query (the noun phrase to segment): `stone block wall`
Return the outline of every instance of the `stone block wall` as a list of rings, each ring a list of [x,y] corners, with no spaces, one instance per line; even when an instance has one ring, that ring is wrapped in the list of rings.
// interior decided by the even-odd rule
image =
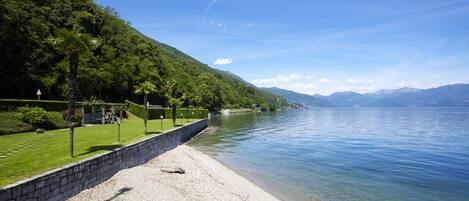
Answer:
[[[136,166],[143,164],[157,156],[184,143],[204,129],[208,126],[208,120],[204,119],[189,125],[175,129],[163,134],[131,144],[127,146],[80,162],[47,172],[32,178],[5,187],[0,189],[0,201],[4,201],[13,200],[17,201],[24,200],[64,200],[73,196],[86,189],[91,188],[109,179],[120,170]]]

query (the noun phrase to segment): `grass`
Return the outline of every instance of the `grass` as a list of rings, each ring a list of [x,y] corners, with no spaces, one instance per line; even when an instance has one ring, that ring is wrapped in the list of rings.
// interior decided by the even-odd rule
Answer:
[[[129,118],[123,121],[121,127],[121,143],[117,143],[117,124],[97,125],[86,127],[80,127],[75,129],[75,157],[71,159],[69,149],[69,129],[63,129],[47,131],[42,134],[32,132],[9,135],[0,136],[0,187],[61,166],[82,160],[89,157],[121,147],[141,139],[151,137],[157,135],[166,130],[173,128],[172,124],[172,120],[168,119],[163,120],[163,129],[161,129],[161,120],[152,120],[148,121],[148,130],[150,134],[145,135],[143,128],[143,120],[129,113]],[[186,124],[193,120],[184,120],[183,123]],[[178,125],[181,120],[177,120]]]
[[[0,112],[0,135],[19,133],[34,131],[36,127],[32,125],[22,121],[15,116],[19,113],[17,112],[2,112],[4,111]],[[59,112],[48,112],[49,116],[49,127],[54,128],[67,128],[69,123],[65,120],[63,118],[62,114]]]
[[[21,132],[25,132],[34,130],[33,126],[22,121],[17,119],[15,116],[16,112],[0,112],[0,135],[5,134],[16,133]]]

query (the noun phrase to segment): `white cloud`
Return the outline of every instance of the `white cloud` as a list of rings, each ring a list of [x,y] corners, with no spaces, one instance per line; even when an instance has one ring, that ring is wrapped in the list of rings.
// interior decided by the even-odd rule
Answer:
[[[278,80],[282,82],[290,82],[296,80],[297,80],[301,77],[296,74],[291,74],[287,76],[281,76],[281,75],[277,77]]]
[[[216,27],[222,31],[227,31],[227,30],[226,26],[222,23],[218,23],[217,22]]]
[[[225,65],[233,63],[233,59],[231,58],[217,58],[215,62],[214,61],[214,65]]]
[[[288,75],[279,75],[275,77],[270,78],[258,79],[252,81],[254,84],[259,85],[273,85],[281,83],[289,83],[295,80],[301,79],[299,78],[301,77],[295,74],[290,74]]]
[[[258,79],[251,81],[254,83],[252,84],[264,86],[265,85],[269,85],[276,84],[278,81],[274,78],[266,78],[262,79]]]
[[[252,83],[260,87],[278,87],[284,89],[296,91],[296,92],[312,94],[318,90],[319,88],[318,86],[312,83],[308,82],[304,82],[304,78],[303,80],[301,76],[291,73],[293,74],[284,75],[280,75],[273,77],[253,80]]]
[[[360,78],[348,78],[347,80],[346,78],[346,83],[354,85],[369,85],[375,83],[373,82],[375,81],[366,79]]]
[[[252,83],[259,87],[276,87],[312,95],[316,94],[329,95],[335,92],[351,91],[359,93],[365,93],[374,92],[383,89],[395,89],[404,87],[421,88],[432,88],[440,86],[440,83],[432,82],[433,83],[426,82],[422,82],[418,80],[413,80],[409,81],[405,79],[401,83],[383,81],[380,77],[344,77],[325,77],[309,76],[307,75],[303,76],[292,73],[290,74],[279,75],[271,77],[253,80]]]
[[[336,81],[326,78],[322,78],[318,81],[321,83],[328,84],[334,83]]]
[[[413,88],[426,89],[440,86],[439,84],[433,83],[427,83],[415,81],[403,81],[398,84],[399,87],[408,87]]]

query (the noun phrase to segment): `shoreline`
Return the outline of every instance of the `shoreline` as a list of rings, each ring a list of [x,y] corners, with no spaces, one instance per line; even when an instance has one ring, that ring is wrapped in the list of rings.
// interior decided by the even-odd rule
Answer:
[[[90,189],[83,191],[68,200],[107,200],[111,199],[120,200],[272,200],[278,201],[280,200],[269,193],[215,159],[187,145],[181,145],[176,148],[165,153],[153,159],[142,165],[120,171],[108,180]],[[179,167],[185,170],[185,174],[169,173],[162,172],[161,169],[170,169]]]

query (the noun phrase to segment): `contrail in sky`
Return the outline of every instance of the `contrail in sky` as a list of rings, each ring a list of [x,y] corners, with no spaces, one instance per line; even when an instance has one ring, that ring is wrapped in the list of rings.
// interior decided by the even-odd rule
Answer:
[[[212,0],[207,6],[204,11],[203,14],[201,22],[199,25],[198,29],[200,30],[205,24],[205,21],[206,15],[210,10],[212,7],[217,1],[218,0]]]

